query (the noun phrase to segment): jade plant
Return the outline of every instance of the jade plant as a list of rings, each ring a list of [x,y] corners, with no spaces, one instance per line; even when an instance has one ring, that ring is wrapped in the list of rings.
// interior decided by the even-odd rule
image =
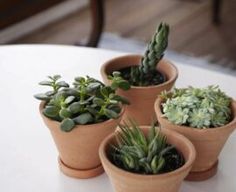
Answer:
[[[157,29],[151,40],[148,45],[143,57],[142,58],[139,65],[130,67],[120,70],[121,74],[122,77],[127,80],[131,85],[138,86],[142,86],[157,85],[162,83],[166,80],[165,76],[156,69],[158,64],[163,57],[168,44],[169,27],[166,23],[161,23]]]
[[[80,125],[90,124],[102,122],[109,119],[115,119],[119,117],[123,104],[129,104],[126,98],[120,96],[115,93],[117,88],[126,89],[130,85],[124,81],[120,82],[119,80],[114,79],[113,81],[116,85],[116,87],[112,86],[106,86],[101,82],[95,79],[88,76],[86,77],[76,77],[72,86],[65,82],[60,80],[62,76],[58,75],[48,76],[48,80],[38,83],[43,86],[47,86],[51,88],[51,90],[45,93],[36,94],[35,98],[45,101],[44,109],[42,111],[45,116],[54,120],[61,122],[60,126],[61,130],[67,132],[72,130],[77,124]]]
[[[175,89],[171,92],[167,93],[168,92],[162,92],[162,97],[164,100],[163,105],[162,103],[163,116],[173,123],[177,125],[184,125],[192,127],[201,129],[206,128],[212,128],[222,126],[228,123],[231,119],[231,110],[230,106],[231,102],[231,98],[226,95],[225,93],[220,90],[218,86],[209,86],[205,88],[197,88],[191,87],[179,89]]]
[[[156,174],[168,172],[177,169],[183,165],[185,161],[182,155],[177,150],[173,145],[167,144],[167,140],[166,136],[161,133],[159,129],[157,130],[154,124],[151,127],[147,136],[145,136],[139,126],[132,120],[130,120],[129,125],[125,122],[119,125],[120,131],[121,132],[117,132],[117,145],[111,145],[111,161],[117,166],[125,170],[136,173],[143,174]]]

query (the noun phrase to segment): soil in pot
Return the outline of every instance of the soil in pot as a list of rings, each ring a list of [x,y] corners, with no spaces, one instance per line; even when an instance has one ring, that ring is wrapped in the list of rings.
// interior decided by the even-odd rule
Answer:
[[[167,79],[167,78],[164,74],[157,70],[155,72],[149,73],[146,75],[145,79],[147,80],[148,84],[141,85],[143,86],[147,86],[158,85],[164,83]],[[132,83],[133,81],[131,76],[131,67],[127,67],[119,70],[121,72],[121,76],[126,80],[127,80],[127,81]],[[132,65],[131,64],[129,65],[133,67],[132,68],[138,68],[138,66]],[[134,84],[131,85],[135,86],[140,86],[138,85],[134,83]]]
[[[110,158],[110,157],[111,145],[116,145],[117,143],[116,136],[117,132],[112,134],[105,139],[100,146],[99,150],[99,154],[104,168],[109,177],[116,192],[128,192],[126,191],[135,192],[164,192],[175,192],[179,191],[180,186],[183,180],[186,176],[190,170],[193,163],[195,159],[196,153],[194,148],[192,144],[188,139],[181,135],[175,132],[166,129],[162,129],[161,132],[167,136],[167,143],[168,143],[176,147],[178,155],[183,154],[185,162],[183,165],[173,171],[160,173],[161,174],[138,174],[134,172],[127,171],[115,165]],[[151,127],[145,126],[140,127],[146,136]]]

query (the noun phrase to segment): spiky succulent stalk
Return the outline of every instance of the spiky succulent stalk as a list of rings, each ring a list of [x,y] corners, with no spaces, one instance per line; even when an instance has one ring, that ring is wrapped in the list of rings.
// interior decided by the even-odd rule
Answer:
[[[156,67],[160,60],[163,58],[164,54],[165,51],[168,45],[169,26],[167,24],[163,23],[161,23],[158,28],[152,39],[149,43],[146,51],[142,59],[141,64],[138,69],[142,72],[141,73],[147,74],[151,72],[156,71]]]
[[[164,54],[165,51],[168,45],[169,25],[164,23],[161,23],[157,29],[151,40],[148,45],[144,55],[138,68],[133,67],[131,70],[131,79],[133,80],[132,84],[145,85],[149,83],[144,83],[144,81],[148,81],[149,76],[154,73],[156,72],[156,67],[161,59],[163,58]]]
[[[119,125],[121,131],[118,133],[117,142],[118,142],[117,146],[112,146],[113,149],[112,154],[112,160],[117,166],[129,171],[137,173],[146,174],[155,174],[165,172],[166,164],[170,164],[170,159],[173,157],[171,152],[175,147],[166,143],[166,136],[156,130],[155,126],[153,125],[150,130],[147,137],[144,134],[140,128],[134,122],[130,120],[129,126],[125,121],[122,125]],[[179,165],[184,162],[177,157],[178,161],[182,161],[177,163]],[[172,167],[171,169],[176,169]]]

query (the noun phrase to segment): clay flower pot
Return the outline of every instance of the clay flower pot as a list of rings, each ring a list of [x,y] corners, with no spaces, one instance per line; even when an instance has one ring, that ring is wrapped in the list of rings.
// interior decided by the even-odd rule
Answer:
[[[102,141],[106,136],[110,134],[115,130],[118,123],[119,123],[124,112],[124,107],[118,119],[112,119],[105,121],[101,123],[86,125],[77,125],[72,131],[68,132],[64,132],[60,130],[60,122],[55,121],[48,118],[42,113],[43,108],[45,104],[44,102],[41,102],[39,108],[41,116],[44,122],[49,129],[51,133],[59,153],[59,157],[58,159],[60,168],[63,173],[71,177],[82,178],[82,179],[96,176],[104,172],[103,168],[100,161],[98,153],[99,146]]]
[[[157,69],[159,71],[166,76],[167,80],[163,83],[158,85],[152,86],[143,87],[135,86],[131,86],[130,90],[126,91],[119,89],[117,94],[125,97],[129,100],[131,104],[127,106],[124,116],[124,119],[128,118],[135,118],[139,125],[150,125],[153,120],[155,116],[154,107],[154,103],[157,97],[162,91],[166,90],[170,90],[173,86],[177,78],[178,74],[177,68],[168,60],[162,59],[159,63]],[[132,66],[139,65],[142,55],[127,55],[112,59],[103,64],[101,68],[101,74],[105,83],[109,85],[109,81],[107,77],[110,74],[114,71],[117,71],[123,68]]]
[[[104,168],[116,192],[177,192],[180,187],[182,182],[189,172],[195,159],[196,153],[195,148],[189,140],[183,136],[173,131],[165,129],[161,129],[161,132],[167,136],[167,142],[175,146],[178,151],[182,153],[185,159],[185,164],[181,167],[171,172],[161,174],[153,175],[145,175],[133,173],[122,169],[117,167],[110,161],[108,157],[111,144],[116,145],[116,134],[118,133],[113,133],[104,140],[100,146],[99,151],[99,155],[101,159]],[[146,135],[150,127],[148,126],[141,126],[141,128]]]
[[[232,121],[226,125],[221,127],[215,128],[199,129],[186,126],[181,126],[173,124],[164,117],[163,116],[161,105],[162,101],[159,97],[155,103],[155,111],[159,122],[162,127],[167,129],[176,131],[185,136],[193,143],[196,149],[197,153],[196,160],[191,171],[186,180],[198,181],[205,180],[211,177],[216,174],[217,170],[218,162],[218,157],[222,149],[228,138],[233,131],[236,127],[236,102],[233,100],[231,105],[232,111]]]

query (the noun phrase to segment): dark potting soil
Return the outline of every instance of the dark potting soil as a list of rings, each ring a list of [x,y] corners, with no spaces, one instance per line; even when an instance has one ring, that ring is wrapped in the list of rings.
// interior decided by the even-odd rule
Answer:
[[[147,86],[158,85],[166,81],[166,76],[160,72],[158,71],[153,72],[155,73],[150,73],[146,75],[145,74],[144,80],[145,78],[145,82],[141,84],[143,85],[142,86]],[[123,78],[131,83],[131,85],[135,86],[139,86],[141,85],[135,84],[134,85],[132,78],[130,74],[131,70],[131,67],[126,67],[128,68],[124,68],[118,71],[122,72],[121,73],[121,75]],[[139,67],[137,66],[131,66],[134,67]]]

